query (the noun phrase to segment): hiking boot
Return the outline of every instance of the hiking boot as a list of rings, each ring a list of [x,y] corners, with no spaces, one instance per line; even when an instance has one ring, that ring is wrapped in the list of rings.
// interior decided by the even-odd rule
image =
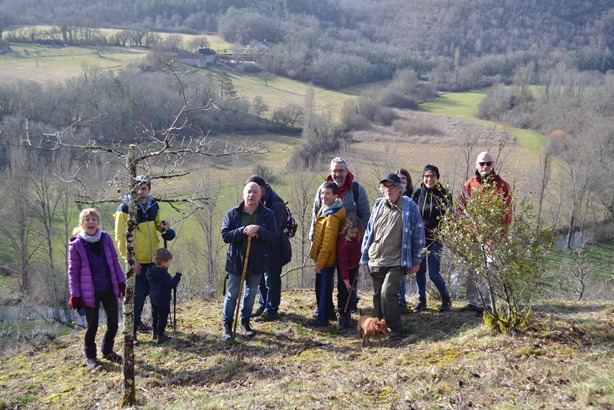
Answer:
[[[158,345],[163,344],[171,340],[171,337],[170,337],[166,335],[158,335],[157,338],[157,343]]]
[[[269,322],[279,320],[279,315],[277,312],[273,312],[265,311],[265,312],[255,319],[253,320],[256,322]]]
[[[309,319],[306,323],[307,326],[316,327],[327,327],[329,326],[329,322],[327,321],[320,321],[320,320],[316,318],[311,318],[313,319]]]
[[[426,310],[427,305],[426,298],[419,298],[419,303],[413,308],[413,312],[415,313],[419,313],[425,310]]]
[[[345,319],[346,319],[344,314],[339,314],[339,315],[337,318],[336,330],[340,331],[344,329],[345,327]]]
[[[391,329],[388,338],[390,340],[397,340],[402,339],[403,336],[402,331],[401,329]]]
[[[111,352],[103,355],[104,358],[109,361],[114,363],[121,364],[123,363],[123,357],[120,355],[112,351]]]
[[[152,341],[156,342],[158,338],[158,335],[155,331],[152,336]]]
[[[443,297],[442,300],[442,304],[439,310],[439,312],[446,312],[451,310],[451,300],[449,296],[447,297]]]
[[[224,341],[228,341],[232,339],[233,337],[232,327],[232,323],[228,322],[224,322],[223,325],[223,330],[222,334],[223,338]]]
[[[244,334],[245,337],[250,338],[254,337],[256,335],[256,331],[255,331],[250,327],[250,323],[249,319],[243,319],[241,322],[241,329],[243,330]]]
[[[87,368],[91,370],[95,369],[101,365],[99,361],[95,358],[88,358],[86,362],[86,364]]]
[[[143,333],[147,333],[152,332],[152,327],[142,322],[140,322],[136,327],[136,331]]]
[[[351,312],[350,314],[349,312],[345,314],[344,323],[345,328],[354,328],[355,326],[355,324],[353,320],[352,321]]]
[[[258,317],[264,313],[264,308],[260,307],[252,314],[252,317]]]
[[[331,321],[336,321],[337,317],[334,311],[328,315],[328,320]],[[312,318],[315,319],[319,319],[319,310],[320,309],[316,308],[313,313]]]
[[[407,305],[399,305],[399,312],[402,314],[409,314],[410,312],[410,311]]]

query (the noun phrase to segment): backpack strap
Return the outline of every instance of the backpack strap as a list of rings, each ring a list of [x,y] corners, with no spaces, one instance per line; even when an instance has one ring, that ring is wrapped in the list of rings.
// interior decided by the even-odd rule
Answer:
[[[354,201],[357,205],[358,201],[358,192],[359,194],[358,183],[355,181],[353,181],[352,184],[352,190],[354,198]]]

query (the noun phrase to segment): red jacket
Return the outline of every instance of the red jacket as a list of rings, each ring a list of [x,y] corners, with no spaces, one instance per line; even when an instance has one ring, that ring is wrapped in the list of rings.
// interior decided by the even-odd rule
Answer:
[[[494,172],[486,177],[491,181],[495,183],[498,192],[501,192],[504,197],[506,208],[507,206],[507,211],[503,221],[506,226],[512,223],[512,196],[510,190],[509,184],[505,181],[497,174]],[[473,189],[481,189],[483,185],[481,179],[483,178],[477,173],[467,181],[466,181],[460,194],[458,210],[462,210],[467,202],[467,198],[470,197]]]
[[[337,261],[339,273],[344,281],[349,281],[349,271],[359,265],[361,254],[361,245],[362,241],[361,238],[350,240],[344,236],[339,236],[337,243]]]

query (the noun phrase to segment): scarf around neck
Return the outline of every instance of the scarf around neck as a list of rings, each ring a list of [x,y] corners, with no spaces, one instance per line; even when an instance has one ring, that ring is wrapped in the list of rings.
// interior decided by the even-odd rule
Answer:
[[[85,242],[92,243],[98,242],[101,238],[102,232],[105,232],[101,229],[98,229],[95,235],[91,236],[86,233],[82,229],[79,233],[79,237],[85,241]]]

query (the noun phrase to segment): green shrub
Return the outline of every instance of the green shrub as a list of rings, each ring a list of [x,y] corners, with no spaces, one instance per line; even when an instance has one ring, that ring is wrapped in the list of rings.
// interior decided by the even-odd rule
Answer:
[[[538,293],[539,283],[545,272],[545,256],[552,247],[553,235],[547,230],[536,232],[536,216],[527,198],[515,199],[513,222],[509,225],[502,224],[506,209],[503,196],[497,193],[494,185],[483,185],[483,190],[475,189],[461,212],[448,212],[440,225],[439,236],[444,246],[451,250],[458,266],[477,283],[486,283],[489,295],[481,295],[483,300],[491,299],[492,311],[486,310],[484,315],[486,324],[505,333],[528,329],[532,315],[530,309],[531,301]]]

